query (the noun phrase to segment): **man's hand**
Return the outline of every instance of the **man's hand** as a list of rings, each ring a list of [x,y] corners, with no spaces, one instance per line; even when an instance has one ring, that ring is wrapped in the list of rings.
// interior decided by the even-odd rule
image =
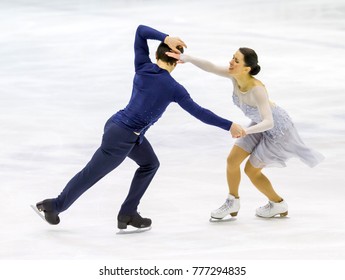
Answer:
[[[230,130],[230,132],[233,138],[240,138],[246,136],[246,133],[244,129],[239,125],[235,123],[232,123]]]
[[[181,39],[177,37],[172,37],[168,36],[164,39],[164,43],[168,45],[174,52],[179,54],[181,53],[177,48],[177,46],[179,46],[187,48],[187,46]]]

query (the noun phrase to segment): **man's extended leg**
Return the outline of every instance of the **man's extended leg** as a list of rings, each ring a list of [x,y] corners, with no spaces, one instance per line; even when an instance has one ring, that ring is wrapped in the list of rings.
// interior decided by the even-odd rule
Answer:
[[[57,224],[59,220],[57,215],[61,212],[67,209],[86,191],[107,174],[121,164],[133,147],[134,147],[138,137],[131,131],[122,128],[110,122],[106,127],[105,130],[100,148],[96,151],[89,163],[78,173],[70,180],[59,196],[55,199],[49,199],[38,203],[37,207],[40,211],[44,211],[46,219],[50,224]]]

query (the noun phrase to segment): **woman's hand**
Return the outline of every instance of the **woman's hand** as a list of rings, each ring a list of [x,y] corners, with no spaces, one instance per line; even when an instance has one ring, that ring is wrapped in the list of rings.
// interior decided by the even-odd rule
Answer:
[[[235,123],[234,123],[231,125],[230,132],[232,136],[232,138],[238,138],[245,137],[246,135],[246,133],[244,129],[239,125]]]
[[[180,61],[181,54],[172,52],[166,52],[165,54],[170,57],[177,59],[177,63],[181,63],[181,64],[185,62],[181,60]]]

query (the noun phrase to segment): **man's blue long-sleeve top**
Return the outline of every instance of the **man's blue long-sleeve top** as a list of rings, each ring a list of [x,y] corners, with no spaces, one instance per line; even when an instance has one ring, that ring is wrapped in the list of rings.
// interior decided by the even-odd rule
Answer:
[[[212,112],[203,108],[194,102],[184,87],[174,80],[174,79],[167,70],[161,68],[156,64],[152,63],[149,56],[149,48],[147,42],[148,39],[158,40],[163,42],[168,35],[146,26],[141,25],[137,28],[134,45],[135,55],[135,73],[131,98],[127,106],[112,116],[112,121],[120,126],[141,134],[143,136],[147,129],[159,119],[171,102],[176,102],[186,111],[201,121],[207,124],[219,127],[225,130],[229,130],[231,126],[232,122],[216,115]]]

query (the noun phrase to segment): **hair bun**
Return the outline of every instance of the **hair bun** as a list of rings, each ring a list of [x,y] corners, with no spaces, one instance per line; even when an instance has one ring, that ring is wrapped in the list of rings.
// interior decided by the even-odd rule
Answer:
[[[253,67],[252,67],[250,72],[248,73],[251,75],[256,75],[260,72],[261,68],[260,65],[256,64],[258,65],[256,65]]]

